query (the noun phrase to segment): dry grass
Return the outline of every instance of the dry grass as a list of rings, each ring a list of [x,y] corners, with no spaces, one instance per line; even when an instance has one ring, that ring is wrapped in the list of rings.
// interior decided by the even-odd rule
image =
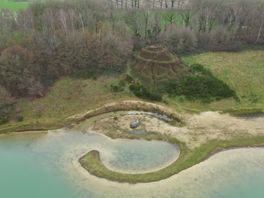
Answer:
[[[111,102],[122,99],[130,98],[131,97],[123,93],[122,94],[116,93],[111,92],[109,85],[115,81],[114,77],[102,77],[96,80],[89,79],[87,80],[80,79],[64,78],[60,80],[50,89],[48,94],[46,97],[32,101],[27,100],[21,100],[18,105],[21,109],[24,116],[29,119],[33,119],[37,117],[41,119],[50,119],[51,117],[58,118],[65,118],[75,114],[79,112],[80,113],[100,106],[106,103]]]
[[[111,102],[133,98],[133,96],[128,93],[124,92],[120,93],[115,93],[111,92],[109,85],[117,80],[115,77],[102,77],[96,80],[89,79],[87,80],[82,79],[62,78],[50,89],[45,97],[38,99],[27,99],[29,98],[20,99],[17,104],[17,108],[21,114],[24,118],[23,122],[15,123],[17,122],[11,122],[5,125],[2,125],[0,130],[9,131],[13,129],[25,130],[28,128],[36,129],[53,128],[62,127],[66,118],[73,115],[85,112]]]

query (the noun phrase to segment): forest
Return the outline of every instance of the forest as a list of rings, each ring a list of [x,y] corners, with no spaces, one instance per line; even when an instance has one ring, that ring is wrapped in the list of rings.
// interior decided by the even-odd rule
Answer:
[[[34,1],[30,3],[27,9],[17,11],[6,9],[0,9],[0,94],[1,104],[9,104],[22,97],[37,98],[45,96],[49,89],[59,77],[68,76],[75,78],[96,78],[101,75],[113,75],[125,72],[127,63],[133,59],[133,54],[145,46],[154,44],[165,46],[176,54],[193,54],[205,51],[237,51],[254,46],[260,46],[264,44],[264,2],[238,0],[234,1],[206,0],[193,0],[185,1],[179,0],[163,1],[117,0],[113,1],[105,0],[78,0],[74,1],[66,0],[64,1]]]

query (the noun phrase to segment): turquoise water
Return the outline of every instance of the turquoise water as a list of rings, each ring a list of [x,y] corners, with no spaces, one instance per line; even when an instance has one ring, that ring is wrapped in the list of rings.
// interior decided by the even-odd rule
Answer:
[[[161,167],[165,164],[176,159],[179,153],[178,148],[173,145],[162,142],[154,141],[149,142],[136,140],[132,141],[128,140],[120,140],[114,141],[97,134],[83,134],[79,132],[61,131],[56,133],[52,133],[45,135],[24,135],[8,136],[0,138],[0,197],[7,198],[48,198],[57,198],[61,197],[65,198],[82,197],[94,197],[96,193],[85,190],[77,186],[77,182],[72,181],[69,176],[65,167],[79,154],[92,149],[99,149],[102,153],[102,158],[103,162],[113,168],[136,172]]]
[[[73,186],[69,185],[65,179],[59,175],[63,173],[59,169],[55,169],[52,165],[45,162],[40,153],[34,153],[34,147],[39,138],[28,139],[26,138],[2,138],[0,141],[0,157],[1,161],[0,166],[0,197],[11,198],[21,197],[25,198],[36,197],[63,197],[67,194],[67,197],[76,197],[77,193]]]
[[[264,149],[260,148],[254,148],[256,149],[250,148],[252,149],[241,149],[238,151],[229,151],[225,154],[229,155],[229,160],[223,164],[227,164],[222,168],[218,168],[222,176],[223,177],[219,177],[228,183],[222,185],[222,192],[214,196],[218,198],[224,197],[237,198],[264,198]],[[229,170],[233,170],[232,172]],[[235,156],[240,155],[242,156]]]
[[[97,149],[101,151],[102,155],[102,159],[106,165],[113,169],[119,169],[123,171],[128,171],[139,172],[159,168],[170,162],[178,156],[179,152],[177,147],[163,142],[153,141],[152,142],[133,140],[112,140],[98,134],[84,134],[80,132],[66,130],[40,135],[20,135],[4,136],[0,138],[0,198],[85,198],[118,197],[157,197],[190,198],[194,197],[209,198],[264,198],[264,149],[240,149],[223,152],[214,156],[208,160],[177,175],[165,180],[148,184],[139,184],[135,185],[121,184],[111,182],[91,176],[76,166],[76,158],[89,149]]]

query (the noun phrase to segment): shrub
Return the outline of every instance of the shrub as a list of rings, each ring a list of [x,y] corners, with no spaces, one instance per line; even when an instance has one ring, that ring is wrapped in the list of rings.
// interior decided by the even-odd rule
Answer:
[[[0,85],[0,125],[3,124],[7,123],[12,115],[15,111],[15,100],[12,98],[11,97],[9,93],[5,88]]]
[[[195,99],[199,99],[203,101],[219,100],[225,98],[232,97],[236,98],[236,94],[235,93],[227,84],[220,80],[214,77],[210,71],[205,69],[203,66],[197,64],[195,65],[190,66],[192,73],[192,74],[184,78],[183,80],[179,81],[172,81],[167,84],[164,89],[170,96],[184,96],[189,99],[193,100]]]
[[[197,75],[201,74],[199,75],[207,75],[212,76],[212,73],[207,69],[201,65],[199,64],[194,64],[189,67],[192,73]]]
[[[161,101],[162,99],[162,95],[158,93],[155,93],[151,92],[144,87],[139,83],[134,83],[129,86],[130,91],[136,96],[140,98],[147,99],[153,101]]]
[[[0,84],[0,105],[4,103],[8,103],[13,101],[11,97],[9,92],[2,86]]]
[[[132,83],[134,79],[131,75],[127,74],[126,75],[124,80],[129,83]]]
[[[7,116],[3,115],[0,115],[0,125],[6,124],[9,120]]]
[[[16,119],[17,122],[22,122],[24,119],[24,117],[20,115],[17,115],[15,119]]]
[[[120,92],[124,91],[124,85],[125,84],[121,83],[121,81],[118,83],[114,83],[110,85],[111,91],[114,92]]]

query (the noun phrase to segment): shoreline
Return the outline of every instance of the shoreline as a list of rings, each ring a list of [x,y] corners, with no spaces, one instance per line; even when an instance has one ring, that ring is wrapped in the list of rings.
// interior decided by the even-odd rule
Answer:
[[[259,143],[255,142],[255,139],[241,138],[240,140],[234,139],[234,142],[230,141],[213,141],[207,144],[203,145],[197,149],[192,151],[183,149],[178,159],[168,166],[158,171],[151,172],[139,174],[132,174],[112,171],[107,168],[100,159],[100,153],[97,151],[88,152],[86,155],[79,159],[81,166],[85,169],[91,174],[100,178],[103,178],[114,182],[135,184],[138,183],[150,183],[163,180],[169,178],[182,172],[183,171],[188,169],[207,160],[213,156],[219,153],[234,149],[253,148],[260,148],[264,147],[264,135],[259,137]],[[91,152],[96,152],[95,155]]]
[[[247,143],[248,139],[245,141],[245,145],[239,145],[242,143],[238,140],[239,144],[238,146],[231,144],[226,146],[226,142],[223,142],[225,146],[216,147],[212,152],[207,152],[204,159],[194,164],[193,165],[183,169],[177,173],[173,174],[172,174],[168,177],[162,179],[149,182],[143,182],[144,183],[151,183],[165,180],[172,177],[197,165],[206,161],[212,157],[220,153],[232,150],[259,148],[263,148],[264,146],[264,137],[262,137],[262,140],[258,140],[261,142],[258,145],[253,142],[252,143]],[[93,133],[104,137],[111,141],[127,141],[125,140],[130,138],[120,137],[116,139],[117,138],[112,138],[105,134],[99,133],[95,131],[90,131],[89,133],[93,134]],[[36,133],[31,131],[32,132],[22,133],[14,133],[4,134],[1,136],[9,135],[13,136],[14,135],[25,135],[46,134],[49,132],[44,133],[41,131]],[[122,182],[114,181],[110,179],[104,178],[107,181],[111,181],[115,183],[122,183]],[[77,157],[82,157],[88,151],[84,151]],[[86,170],[87,174],[94,176],[92,177],[96,177],[99,179],[103,179],[91,174]],[[79,159],[75,159],[76,160],[80,167]],[[214,145],[218,143],[215,141],[211,144]],[[134,184],[138,184],[143,183],[141,182],[137,182],[139,183],[131,183]],[[147,174],[151,172],[146,172],[148,173],[138,173],[141,174]],[[149,141],[156,141],[158,140],[152,139]],[[82,166],[82,172],[85,170]],[[128,182],[123,182],[125,183],[130,183]],[[161,170],[164,169],[163,167]],[[197,151],[192,151],[195,152]]]
[[[47,133],[51,130],[34,130],[30,131],[16,132],[3,133],[0,133],[0,138],[9,136],[13,136],[26,135],[44,135],[49,134]]]
[[[62,120],[57,121],[56,123],[30,123],[14,124],[10,123],[6,125],[0,126],[0,134],[11,133],[17,132],[22,133],[29,131],[40,131],[55,130],[66,127],[71,127],[84,121],[91,118],[105,114],[110,113],[121,111],[140,111],[147,112],[155,114],[155,113],[166,116],[172,119],[171,123],[173,124],[177,123],[179,125],[184,125],[184,116],[183,116],[170,108],[163,105],[137,100],[124,100],[120,102],[107,103],[100,107],[92,109],[84,113],[75,114]]]
[[[82,156],[83,155],[78,155],[76,159],[72,161],[72,164],[77,171],[87,179],[90,179],[97,180],[97,182],[101,182],[105,185],[112,185],[121,186],[119,185],[126,186],[142,186],[160,183],[160,182],[164,182],[168,181],[181,174],[187,172],[192,169],[204,163],[206,163],[211,160],[216,156],[220,155],[224,153],[233,152],[237,152],[245,150],[255,149],[259,149],[264,150],[264,144],[263,146],[257,147],[240,147],[227,149],[216,152],[213,154],[212,154],[206,159],[192,166],[187,169],[181,171],[180,173],[172,175],[172,176],[161,180],[144,183],[133,183],[121,182],[110,180],[109,180],[105,178],[98,177],[88,172],[79,162],[78,158]]]
[[[196,147],[190,148],[186,145],[186,141],[179,140],[177,135],[163,133],[163,132],[159,130],[156,132],[152,132],[145,135],[137,135],[121,132],[118,133],[109,131],[107,133],[101,134],[111,139],[135,139],[156,140],[178,145],[180,149],[180,153],[179,157],[167,166],[157,170],[152,170],[140,173],[118,172],[118,170],[111,170],[104,166],[103,162],[99,160],[97,161],[90,157],[89,160],[96,164],[92,169],[85,169],[88,171],[99,177],[114,181],[128,183],[147,183],[166,179],[208,159],[215,154],[226,150],[250,147],[264,147],[264,134],[262,133],[253,135],[249,133],[240,133],[233,135],[226,135],[230,138],[224,139],[218,138],[217,136],[212,139],[208,138],[211,132],[209,130],[207,134],[202,132],[200,134],[196,132],[196,134],[208,139]],[[187,115],[180,115],[168,107],[159,105],[153,103],[131,100],[127,100],[120,103],[110,103],[98,108],[89,111],[83,114],[80,114],[73,116],[67,118],[68,127],[72,128],[86,120],[108,113],[117,112],[122,110],[133,111],[141,111],[153,113],[156,113],[167,116],[174,119],[183,128],[182,124],[190,124]],[[166,123],[176,128],[175,123]],[[6,133],[9,134],[21,134],[21,132],[15,132],[13,133]],[[100,172],[92,172],[101,167]],[[27,130],[22,133],[35,133]],[[192,138],[191,133],[184,134]],[[36,133],[45,133],[44,130],[39,131]],[[195,132],[196,128],[192,128],[193,132]],[[116,175],[114,179],[112,174]],[[160,129],[164,129],[162,125]],[[194,127],[200,127],[200,125]],[[208,130],[206,128],[202,130]],[[243,130],[243,125],[241,125]],[[232,126],[231,122],[230,126]]]
[[[68,167],[67,171],[72,177],[72,181],[78,185],[81,185],[84,189],[88,189],[99,194],[99,196],[108,197],[110,193],[115,197],[121,196],[130,197],[135,197],[135,192],[138,197],[161,197],[165,194],[169,197],[175,197],[177,194],[180,197],[195,197],[199,198],[220,196],[223,191],[223,181],[228,180],[230,185],[241,181],[240,173],[244,176],[248,179],[248,175],[253,171],[254,173],[256,167],[259,173],[260,167],[255,165],[256,160],[263,165],[264,148],[240,148],[234,150],[221,152],[204,161],[169,178],[155,182],[131,184],[127,183],[122,183],[111,181],[93,176],[86,171],[83,171],[72,164]],[[235,164],[241,164],[243,172],[239,171],[235,169]],[[125,193],[120,192],[121,188]]]
[[[149,169],[142,171],[131,171],[123,170],[113,167],[109,166],[109,164],[104,163],[102,159],[101,162],[103,164],[105,164],[106,168],[114,172],[116,172],[124,174],[132,174],[130,175],[137,174],[147,174],[153,172],[159,171],[167,167],[176,161],[179,157],[181,153],[179,148],[176,148],[177,152],[179,149],[179,154],[176,156],[172,156],[170,160],[166,162],[159,166]],[[85,154],[86,156],[88,152],[89,153],[93,151],[98,151],[100,153],[98,150],[90,150],[86,152],[84,152],[78,156],[78,159],[76,160],[82,168],[83,169],[87,172],[87,171],[81,164],[80,160],[85,157]],[[130,139],[119,139],[122,140],[128,140]],[[150,140],[153,141],[158,141],[156,140]],[[173,146],[177,147],[176,145]],[[131,141],[133,141],[133,140],[129,140]],[[145,141],[147,141],[146,139]]]
[[[95,108],[88,111],[84,113],[78,113],[66,118],[50,123],[45,123],[41,122],[37,123],[9,123],[0,127],[0,134],[15,133],[25,133],[29,131],[42,131],[55,130],[60,129],[66,127],[71,127],[79,123],[88,119],[112,112],[125,111],[140,111],[148,113],[158,113],[170,116],[177,121],[179,125],[185,125],[185,116],[179,113],[163,104],[158,104],[150,102],[139,100],[124,100],[120,102],[107,103],[101,107]],[[246,116],[250,117],[252,115],[259,114],[263,114],[264,111],[262,109],[258,109],[252,108],[254,109],[229,109],[222,111],[211,111],[213,112],[217,112],[221,114],[228,114],[234,117]],[[189,115],[190,114],[195,114],[207,112],[212,112],[209,110],[207,111],[189,111]],[[128,105],[132,104],[132,108]],[[188,109],[185,113],[183,114],[188,113]]]

